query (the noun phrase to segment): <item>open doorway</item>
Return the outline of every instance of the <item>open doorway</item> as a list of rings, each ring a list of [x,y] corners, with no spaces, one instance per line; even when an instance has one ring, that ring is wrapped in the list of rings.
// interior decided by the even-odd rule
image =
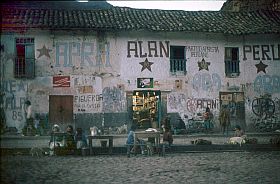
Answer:
[[[153,128],[159,128],[160,119],[161,113],[160,115],[160,110],[161,104],[160,106],[161,92],[158,90],[140,90],[138,91],[134,91],[133,94],[133,105],[132,103],[133,111],[133,120],[137,125],[140,129],[144,129],[152,127]]]

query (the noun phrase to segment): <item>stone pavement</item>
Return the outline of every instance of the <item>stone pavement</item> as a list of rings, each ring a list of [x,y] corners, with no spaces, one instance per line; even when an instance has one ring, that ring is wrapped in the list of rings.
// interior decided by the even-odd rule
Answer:
[[[262,184],[267,183],[272,184],[280,183],[280,177],[279,173],[280,167],[280,152],[221,152],[219,153],[204,153],[170,154],[165,157],[151,156],[137,156],[128,158],[123,155],[115,155],[111,156],[105,155],[100,155],[92,157],[72,156],[56,157],[46,156],[40,157],[24,156],[20,155],[16,156],[1,156],[1,175],[0,184],[7,184],[15,183],[24,184],[77,184],[151,184],[176,183],[191,184],[201,183],[234,184],[244,183],[247,184]]]

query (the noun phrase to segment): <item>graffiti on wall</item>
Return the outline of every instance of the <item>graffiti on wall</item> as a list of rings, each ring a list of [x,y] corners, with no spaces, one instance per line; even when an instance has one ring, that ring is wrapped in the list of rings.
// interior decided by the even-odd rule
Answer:
[[[254,91],[260,94],[261,94],[270,93],[268,94],[279,93],[280,91],[280,76],[274,75],[260,75],[256,77],[254,81]]]
[[[195,89],[197,91],[201,90],[206,91],[219,91],[221,87],[221,80],[220,76],[216,73],[213,73],[211,76],[209,73],[198,73],[194,75],[192,85],[194,90]]]
[[[243,48],[243,60],[247,60],[247,57],[249,57],[253,59],[254,60],[280,60],[280,44],[276,45],[272,44],[268,45],[269,44],[265,45],[244,45]]]
[[[262,95],[264,96],[257,97],[253,100],[251,105],[252,109],[252,111],[255,116],[251,116],[251,119],[253,123],[255,130],[263,132],[276,131],[274,130],[280,129],[280,101],[278,98],[272,99],[270,95]]]
[[[122,112],[126,111],[126,101],[125,92],[121,89],[117,87],[105,87],[102,92],[103,98],[103,112]]]
[[[186,46],[186,52],[190,52],[190,57],[199,57],[208,58],[210,53],[219,53],[219,49],[218,46]]]
[[[76,95],[74,95],[74,112],[79,113],[95,113],[102,112],[102,105],[103,99],[102,92],[101,81],[100,77],[88,76],[74,76],[73,79],[74,87],[76,91]]]
[[[143,43],[143,41],[128,41],[127,44],[127,57],[130,58],[133,56],[138,58],[138,57],[142,58],[151,57],[169,57],[169,41],[147,41]]]
[[[100,67],[111,67],[109,54],[109,43],[105,43],[104,47],[98,46],[98,50],[94,50],[94,43],[92,42],[81,42],[83,43],[75,42],[57,42],[55,48],[55,67],[61,67],[61,63],[63,67],[72,67],[76,65],[80,65],[82,67],[86,66],[95,67],[95,66]],[[73,63],[76,61],[80,61],[80,63]]]
[[[187,98],[185,94],[181,93],[172,93],[168,95],[167,100],[167,106],[168,112],[179,112],[183,109],[180,108],[183,108],[190,113],[196,113],[199,111],[203,111],[208,107],[212,110],[218,110],[219,106],[219,99],[217,98],[213,99],[209,98]]]
[[[28,90],[28,83],[26,83],[21,80],[4,80],[2,84],[1,88],[5,94],[4,98],[4,102],[3,106],[5,110],[6,114],[6,118],[7,125],[11,127],[15,127],[19,130],[21,130],[25,121],[24,111],[23,110],[24,104],[26,100],[26,93]]]
[[[78,114],[80,112],[101,112],[102,108],[102,101],[103,99],[102,94],[97,95],[93,94],[86,94],[82,95],[75,95],[74,98],[74,106],[77,110]]]

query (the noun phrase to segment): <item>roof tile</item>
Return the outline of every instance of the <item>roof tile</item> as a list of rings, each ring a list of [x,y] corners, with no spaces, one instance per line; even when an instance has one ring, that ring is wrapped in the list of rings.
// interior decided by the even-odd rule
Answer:
[[[136,9],[120,7],[115,7],[108,9],[99,9],[85,10],[77,9],[73,10],[51,9],[17,9],[15,8],[5,9],[1,7],[2,17],[2,29],[28,28],[59,29],[69,29],[73,28],[86,29],[98,29],[114,31],[127,30],[141,30],[171,32],[189,31],[190,32],[208,32],[232,34],[243,34],[266,33],[280,33],[280,12],[266,11],[244,12],[207,11],[156,10],[146,9]]]

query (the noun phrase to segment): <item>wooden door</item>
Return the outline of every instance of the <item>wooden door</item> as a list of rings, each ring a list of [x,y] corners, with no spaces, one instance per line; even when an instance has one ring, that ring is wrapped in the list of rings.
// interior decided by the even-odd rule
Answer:
[[[71,95],[50,95],[49,98],[49,120],[50,126],[55,125],[53,124],[58,124],[63,130],[64,131],[68,124],[73,126],[73,96]]]

